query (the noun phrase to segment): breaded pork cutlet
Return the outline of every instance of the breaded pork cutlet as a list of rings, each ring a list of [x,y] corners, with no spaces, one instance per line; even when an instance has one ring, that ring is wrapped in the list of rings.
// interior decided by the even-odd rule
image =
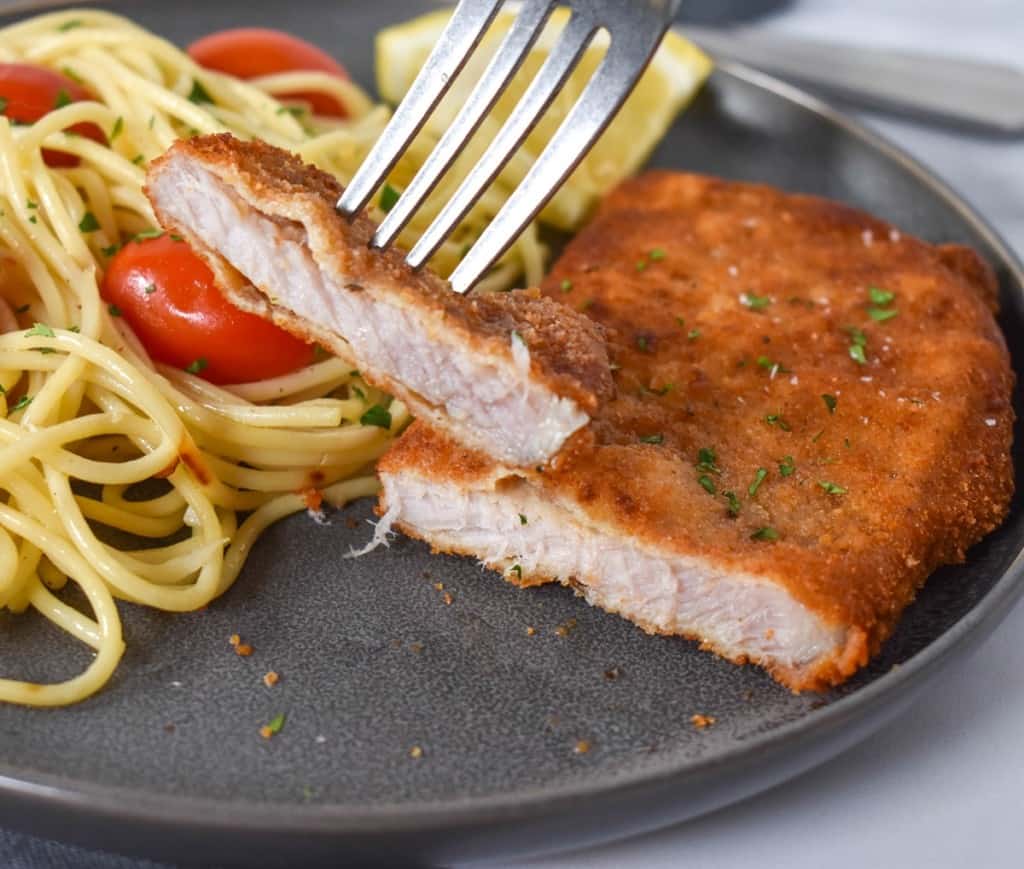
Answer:
[[[761,186],[660,171],[626,182],[604,202],[593,222],[570,244],[543,288],[549,297],[590,315],[608,330],[618,393],[574,444],[544,470],[510,470],[417,421],[381,463],[383,527],[393,525],[443,551],[473,555],[522,586],[557,580],[578,589],[590,602],[630,619],[649,632],[683,635],[734,661],[760,664],[791,690],[821,690],[846,680],[877,651],[927,576],[940,565],[964,560],[964,551],[1003,521],[1013,487],[1010,455],[1013,377],[1002,336],[994,320],[995,278],[977,256],[961,246],[930,246],[850,207]]]
[[[427,270],[411,271],[397,250],[379,251],[368,246],[376,226],[363,214],[350,221],[334,212],[342,187],[330,176],[277,148],[220,134],[178,142],[149,168],[147,193],[163,226],[183,236],[212,267],[225,294],[238,307],[270,319],[299,336],[316,341],[354,364],[368,381],[403,399],[416,415],[500,461],[513,466],[546,462],[586,422],[613,389],[601,328],[593,321],[530,290],[465,298],[452,292],[448,284]]]

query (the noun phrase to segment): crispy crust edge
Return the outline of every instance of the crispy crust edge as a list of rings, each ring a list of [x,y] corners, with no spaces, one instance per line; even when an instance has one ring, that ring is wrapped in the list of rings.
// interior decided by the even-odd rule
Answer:
[[[531,290],[464,297],[451,292],[446,282],[427,270],[413,271],[404,263],[404,253],[393,247],[382,252],[368,246],[376,226],[364,212],[349,221],[336,214],[335,204],[343,189],[336,179],[290,153],[259,141],[245,142],[225,133],[178,141],[150,165],[145,191],[162,225],[181,233],[216,271],[222,272],[215,253],[168,214],[152,191],[152,178],[171,169],[176,158],[195,160],[231,187],[233,193],[264,214],[271,208],[273,219],[299,223],[308,234],[317,261],[339,274],[354,270],[383,278],[384,292],[401,305],[426,306],[445,328],[457,330],[465,344],[476,344],[487,353],[512,362],[510,334],[517,331],[530,352],[532,376],[556,395],[572,399],[591,415],[614,391],[601,327],[590,319]],[[251,293],[263,294],[257,287],[243,294],[235,283],[227,295],[231,302],[242,301],[245,308],[276,323],[304,340],[326,342],[324,333],[267,299],[265,306],[257,305]]]

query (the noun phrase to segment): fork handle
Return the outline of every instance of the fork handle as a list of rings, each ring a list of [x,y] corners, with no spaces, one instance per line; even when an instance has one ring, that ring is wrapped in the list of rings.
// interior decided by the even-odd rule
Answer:
[[[712,28],[686,27],[686,34],[719,59],[731,60],[753,66],[868,103],[933,116],[1012,134],[1024,132],[1024,70],[1001,64],[972,61],[931,54],[859,47],[854,45],[786,37],[744,29],[717,30]]]

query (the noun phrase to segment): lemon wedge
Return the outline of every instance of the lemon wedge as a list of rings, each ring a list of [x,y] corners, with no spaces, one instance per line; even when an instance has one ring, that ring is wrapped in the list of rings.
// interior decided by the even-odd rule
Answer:
[[[576,229],[602,195],[641,167],[679,113],[693,97],[712,70],[711,60],[696,46],[676,31],[670,31],[622,110],[578,168],[540,215],[541,221],[567,231]],[[380,31],[376,39],[376,70],[378,90],[384,100],[396,105],[406,92],[449,20],[450,10],[439,10]],[[603,58],[609,40],[603,31],[592,42],[568,82],[496,183],[507,191],[517,186],[566,116]],[[468,147],[482,154],[545,60],[570,17],[567,8],[556,9],[521,68]],[[507,10],[500,12],[478,48],[426,125],[427,135],[441,136],[466,100],[514,20],[516,12]]]

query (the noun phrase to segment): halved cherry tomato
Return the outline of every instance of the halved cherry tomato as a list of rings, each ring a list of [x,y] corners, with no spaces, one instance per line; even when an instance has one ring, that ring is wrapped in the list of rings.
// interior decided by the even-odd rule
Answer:
[[[217,289],[212,271],[184,242],[167,235],[127,243],[110,261],[100,293],[111,306],[111,312],[124,317],[155,360],[191,371],[217,384],[250,382],[285,374],[314,361],[314,348],[269,322],[232,306]]]
[[[12,120],[23,123],[33,123],[51,111],[68,102],[75,102],[93,99],[92,95],[75,81],[61,74],[45,68],[24,64],[0,63],[0,112]],[[52,167],[73,167],[79,164],[78,158],[73,155],[44,148],[43,155],[45,163]],[[106,144],[106,139],[99,127],[91,123],[82,123],[71,126],[70,131],[89,138],[101,144]]]
[[[216,32],[200,39],[189,46],[186,52],[201,66],[243,79],[248,79],[280,73],[302,71],[320,71],[348,80],[348,74],[342,66],[325,52],[302,39],[282,31],[260,28],[239,28]],[[343,118],[349,116],[345,106],[326,94],[297,92],[283,96],[309,102],[316,114]]]

